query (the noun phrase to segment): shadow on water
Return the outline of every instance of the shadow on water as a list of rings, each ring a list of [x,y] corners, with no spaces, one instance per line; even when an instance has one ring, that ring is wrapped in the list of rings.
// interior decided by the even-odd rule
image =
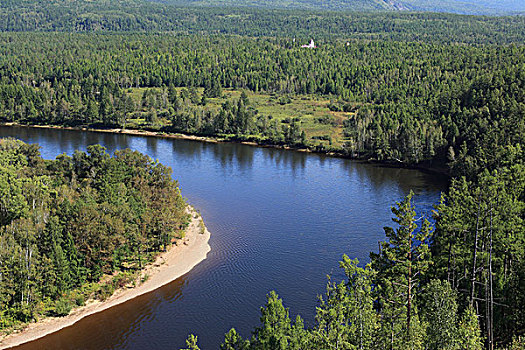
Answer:
[[[154,320],[157,308],[165,303],[174,303],[183,299],[183,289],[188,280],[185,275],[170,283],[149,293],[142,295],[104,311],[105,317],[100,319],[99,314],[94,314],[80,320],[72,326],[63,329],[59,332],[48,335],[35,341],[11,349],[18,349],[34,348],[50,350],[59,349],[73,350],[78,349],[93,350],[119,348],[126,348],[126,343],[130,334],[140,332],[143,324]],[[92,335],[87,342],[80,344],[76,342],[78,330],[82,328],[82,332]],[[117,330],[127,330],[121,333]]]

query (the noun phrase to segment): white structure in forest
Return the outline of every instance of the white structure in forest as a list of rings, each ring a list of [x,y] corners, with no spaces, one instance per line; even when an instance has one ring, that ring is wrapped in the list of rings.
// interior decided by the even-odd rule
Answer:
[[[300,47],[305,48],[316,48],[315,44],[313,39],[311,39],[310,43],[307,45],[303,45]]]

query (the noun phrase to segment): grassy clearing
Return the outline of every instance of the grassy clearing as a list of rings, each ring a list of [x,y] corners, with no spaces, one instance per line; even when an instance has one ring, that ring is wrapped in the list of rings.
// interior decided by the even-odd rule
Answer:
[[[278,120],[285,122],[294,118],[298,118],[301,123],[301,127],[305,132],[308,138],[313,144],[320,143],[327,145],[331,142],[332,146],[337,148],[341,147],[344,142],[343,131],[343,124],[344,120],[352,117],[354,113],[342,112],[334,112],[329,109],[330,100],[326,98],[312,95],[300,95],[302,96],[261,93],[256,93],[245,90],[250,102],[250,106],[258,110],[260,115],[271,116]],[[222,97],[218,98],[208,98],[206,108],[217,111],[226,100],[237,100],[240,96],[243,90],[223,89]],[[133,88],[128,90],[128,93],[132,98],[139,107],[145,88]],[[147,121],[143,118],[137,118],[135,119],[129,119],[128,122],[138,126],[147,126]],[[160,125],[165,125],[169,124],[169,120],[159,120]],[[200,99],[203,92],[203,88],[198,88],[197,93]],[[176,88],[179,94],[185,88]]]

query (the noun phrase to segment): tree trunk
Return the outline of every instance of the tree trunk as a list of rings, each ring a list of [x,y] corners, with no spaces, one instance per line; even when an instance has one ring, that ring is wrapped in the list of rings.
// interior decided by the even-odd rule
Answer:
[[[410,234],[409,243],[408,264],[409,264],[408,269],[408,282],[407,303],[407,333],[408,339],[410,339],[410,335],[411,313],[411,301],[412,273],[412,241],[412,237]]]
[[[474,248],[472,264],[471,290],[470,303],[472,305],[473,305],[475,293],[476,271],[477,250],[478,246],[479,227],[479,223],[481,207],[481,203],[479,198],[478,197],[479,202],[478,203],[478,208],[476,220],[476,228],[475,235]]]
[[[493,213],[491,212],[490,220],[489,243],[489,295],[490,301],[489,314],[489,318],[487,321],[489,325],[489,338],[488,336],[489,344],[489,348],[492,350],[494,347],[493,323],[493,308],[494,304],[493,293],[493,284],[492,263],[492,259],[493,237]]]

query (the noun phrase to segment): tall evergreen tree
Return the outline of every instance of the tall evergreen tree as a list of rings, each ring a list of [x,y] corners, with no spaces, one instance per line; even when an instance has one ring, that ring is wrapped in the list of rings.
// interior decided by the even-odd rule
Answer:
[[[381,347],[392,349],[399,349],[403,348],[418,349],[424,347],[422,342],[424,331],[419,320],[417,309],[414,301],[420,290],[421,279],[428,269],[431,262],[428,243],[431,232],[430,223],[425,219],[418,229],[416,221],[414,208],[410,202],[414,193],[410,193],[403,201],[397,203],[392,209],[394,216],[393,221],[400,226],[396,229],[385,226],[386,241],[381,243],[381,249],[379,253],[371,253],[371,259],[372,267],[378,272],[377,279],[377,293],[379,302],[378,306],[381,322],[380,337],[383,343]]]

